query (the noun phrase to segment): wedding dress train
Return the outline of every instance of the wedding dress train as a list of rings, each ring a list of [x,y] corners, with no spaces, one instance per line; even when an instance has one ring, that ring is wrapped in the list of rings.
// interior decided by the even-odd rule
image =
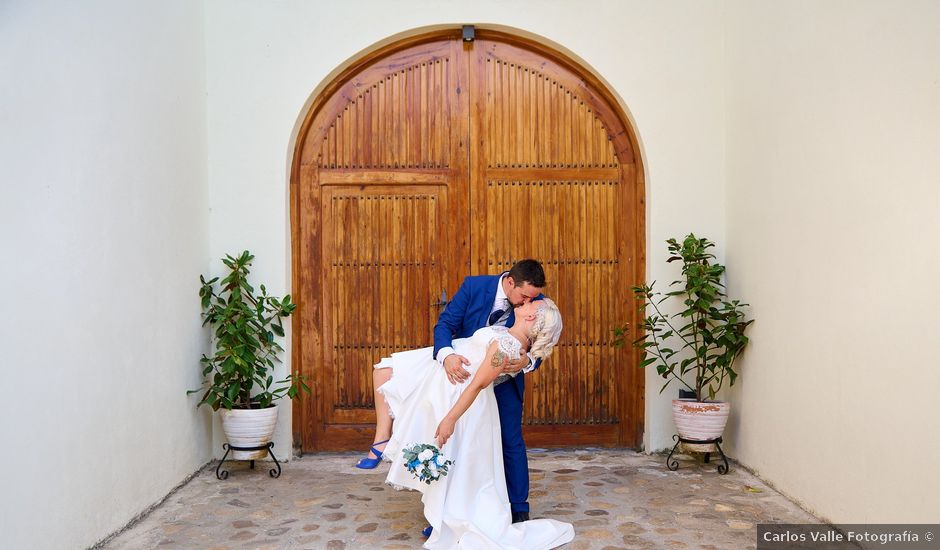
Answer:
[[[376,368],[393,367],[393,377],[377,390],[384,395],[394,419],[392,437],[382,454],[392,463],[386,482],[398,488],[410,488],[421,492],[425,517],[434,529],[423,547],[430,549],[490,549],[533,550],[554,548],[572,540],[575,532],[570,524],[548,519],[539,519],[512,524],[503,464],[499,416],[492,384],[483,390],[456,424],[454,433],[442,449],[445,456],[454,461],[447,475],[430,484],[419,481],[404,467],[402,448],[413,443],[435,443],[434,436],[438,424],[450,410],[469,381],[455,385],[448,381],[445,371],[432,356],[431,347],[392,354],[377,364]],[[494,339],[510,357],[519,355],[519,342],[502,326],[480,328],[472,337],[454,340],[454,350],[471,361],[466,367],[472,376],[484,358],[487,347]]]

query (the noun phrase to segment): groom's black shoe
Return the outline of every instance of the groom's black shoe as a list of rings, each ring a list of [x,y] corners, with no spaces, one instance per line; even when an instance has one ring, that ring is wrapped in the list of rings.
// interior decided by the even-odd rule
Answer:
[[[528,512],[512,512],[512,523],[518,523],[531,520]]]

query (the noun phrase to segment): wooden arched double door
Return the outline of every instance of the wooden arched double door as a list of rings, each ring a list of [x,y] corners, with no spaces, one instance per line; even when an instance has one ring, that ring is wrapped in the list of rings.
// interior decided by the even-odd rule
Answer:
[[[565,326],[561,342],[543,368],[526,378],[525,429],[528,446],[638,446],[642,435],[643,377],[632,350],[611,347],[611,327],[636,316],[630,287],[642,280],[644,231],[642,174],[634,135],[619,107],[600,82],[567,57],[540,44],[500,32],[477,29],[474,42],[461,41],[460,28],[418,36],[382,48],[351,64],[316,98],[301,129],[294,158],[291,187],[294,289],[298,309],[293,326],[293,364],[313,382],[314,394],[294,404],[294,436],[304,450],[364,449],[372,436],[372,365],[392,352],[430,345],[443,294],[451,297],[467,274],[498,274],[520,258],[533,257],[543,262],[548,282],[545,292],[561,307]]]

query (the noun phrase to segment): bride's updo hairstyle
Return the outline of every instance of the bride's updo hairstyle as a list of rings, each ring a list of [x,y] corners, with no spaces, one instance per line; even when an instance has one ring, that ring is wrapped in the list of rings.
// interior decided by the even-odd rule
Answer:
[[[536,359],[545,359],[549,357],[558,341],[562,330],[562,321],[560,312],[554,302],[546,297],[542,299],[534,301],[536,305],[536,318],[531,330],[532,343],[529,352]]]

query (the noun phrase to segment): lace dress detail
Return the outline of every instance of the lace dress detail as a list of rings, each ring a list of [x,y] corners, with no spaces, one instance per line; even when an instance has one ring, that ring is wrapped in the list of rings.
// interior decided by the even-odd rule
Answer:
[[[521,343],[517,338],[511,335],[505,327],[491,327],[495,335],[490,339],[490,343],[496,341],[500,351],[504,352],[510,359],[516,359],[520,357],[522,348]]]
[[[517,359],[521,356],[522,348],[521,342],[509,333],[507,327],[491,327],[496,334],[491,338],[490,343],[496,340],[499,350],[502,352],[512,361]],[[519,373],[511,374],[501,374],[491,383],[495,386],[505,382]]]
[[[389,369],[392,374],[390,378],[394,376],[393,362],[390,357],[386,357],[379,360],[381,361],[373,366],[374,369]],[[388,416],[394,420],[395,416],[394,411],[393,411],[383,393],[382,395],[386,405]],[[391,459],[383,454],[382,459],[387,462]]]

